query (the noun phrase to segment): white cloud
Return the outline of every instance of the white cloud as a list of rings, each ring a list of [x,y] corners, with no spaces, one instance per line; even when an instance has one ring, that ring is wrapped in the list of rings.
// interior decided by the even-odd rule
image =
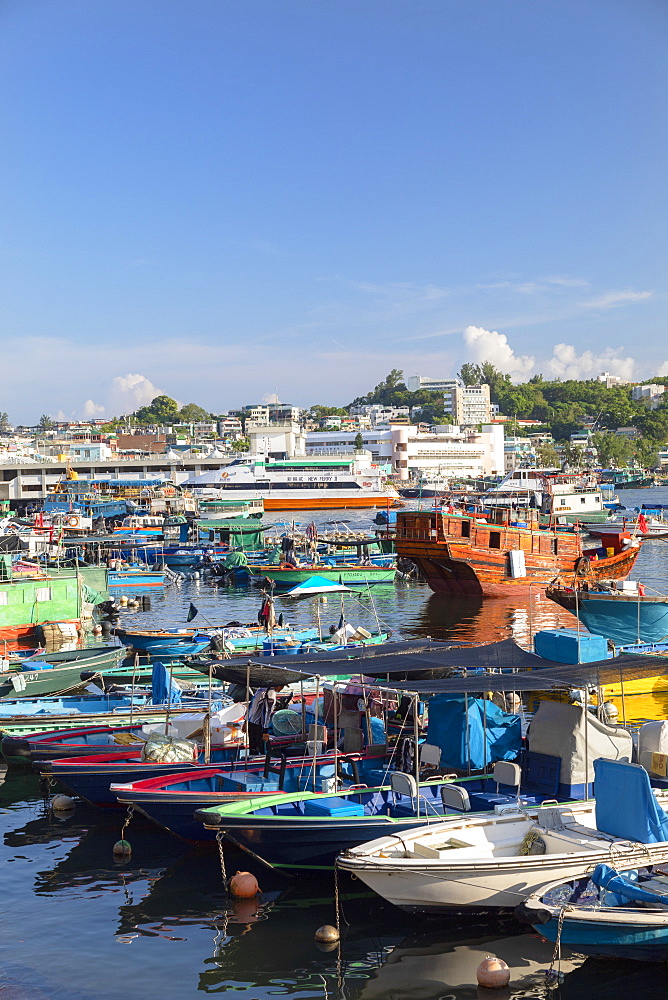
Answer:
[[[528,375],[535,365],[535,357],[525,355],[519,356],[515,354],[505,335],[481,327],[469,326],[464,331],[464,340],[468,350],[469,359],[479,364],[488,361],[505,373],[518,376]]]
[[[599,354],[587,350],[578,355],[574,345],[561,343],[554,346],[552,358],[547,362],[547,370],[554,378],[569,379],[582,379],[606,371],[624,378],[631,379],[635,363],[633,358],[620,356],[619,351],[615,349],[609,349]]]
[[[279,396],[275,393],[266,393],[262,398],[262,402],[267,405],[276,405],[280,404]]]
[[[109,411],[115,415],[119,415],[132,412],[138,408],[147,405],[157,396],[163,394],[145,375],[129,373],[123,376],[117,376],[112,381],[108,406]]]
[[[91,399],[89,399],[84,402],[82,409],[82,414],[84,418],[91,419],[105,415],[105,405],[96,403]]]
[[[645,291],[621,290],[607,292],[595,298],[581,303],[582,307],[597,309],[609,309],[618,307],[627,303],[643,301],[653,297],[653,291]]]

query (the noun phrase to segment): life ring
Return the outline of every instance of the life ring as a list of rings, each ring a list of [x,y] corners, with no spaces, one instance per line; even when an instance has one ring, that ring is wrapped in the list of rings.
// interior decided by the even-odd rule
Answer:
[[[229,477],[229,473],[225,472],[222,472],[221,475],[221,479],[224,479]]]
[[[79,517],[74,515],[67,518],[67,522],[66,522],[69,527],[78,527],[80,522],[79,521]]]

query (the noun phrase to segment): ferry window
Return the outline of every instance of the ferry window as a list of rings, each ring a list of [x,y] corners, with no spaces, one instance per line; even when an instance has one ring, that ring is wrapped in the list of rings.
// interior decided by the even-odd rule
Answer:
[[[471,531],[470,533],[471,523],[467,520],[463,520],[461,523],[461,531],[462,537],[470,537]]]
[[[494,548],[501,549],[501,532],[491,531],[489,539],[489,547]]]
[[[586,503],[586,499],[585,497],[581,497],[581,504],[585,504]]]
[[[598,502],[600,502],[600,496],[598,495],[595,496],[595,501]]]
[[[566,500],[565,498],[561,498],[560,500],[560,504],[561,506],[565,506],[566,504]]]

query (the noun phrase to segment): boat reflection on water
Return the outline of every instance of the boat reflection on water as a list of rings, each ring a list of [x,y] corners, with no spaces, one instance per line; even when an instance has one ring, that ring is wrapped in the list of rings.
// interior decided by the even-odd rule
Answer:
[[[330,996],[346,995],[347,1000],[441,1000],[452,995],[460,1000],[493,994],[485,990],[478,992],[475,969],[487,956],[496,955],[507,963],[511,971],[510,990],[494,990],[495,999],[545,994],[546,972],[551,962],[554,945],[524,931],[511,917],[489,918],[467,914],[465,927],[459,915],[433,922],[414,920],[362,894],[346,897],[343,902],[347,922],[341,944],[340,961],[335,945],[329,953],[321,951],[313,940],[314,929],[333,918],[331,898],[305,898],[288,893],[270,902],[262,900],[242,913],[235,912],[233,903],[224,919],[218,919],[213,955],[207,960],[208,970],[200,975],[199,990],[217,993],[241,981],[252,981],[260,991],[299,992],[312,989]],[[562,951],[561,971],[568,973],[585,960]],[[414,927],[406,937],[406,923]]]
[[[457,1000],[492,995],[496,998],[533,995],[545,989],[546,975],[552,961],[553,945],[534,934],[522,933],[511,920],[507,926],[495,926],[492,921],[481,935],[479,929],[468,927],[459,930],[445,926],[426,932],[412,934],[388,952],[384,961],[359,989],[346,991],[357,1000],[442,1000],[444,994],[454,993]],[[477,986],[476,971],[480,963],[490,955],[504,960],[510,969],[510,983],[508,989],[488,990]],[[562,949],[561,972],[569,973],[585,960]]]
[[[407,635],[423,636],[428,635],[436,639],[475,645],[484,644],[511,638],[527,649],[532,647],[533,635],[541,629],[570,628],[577,624],[574,616],[547,599],[538,587],[529,598],[519,600],[513,597],[484,600],[476,598],[455,598],[440,594],[432,594],[419,608],[417,614],[409,618],[403,631]]]

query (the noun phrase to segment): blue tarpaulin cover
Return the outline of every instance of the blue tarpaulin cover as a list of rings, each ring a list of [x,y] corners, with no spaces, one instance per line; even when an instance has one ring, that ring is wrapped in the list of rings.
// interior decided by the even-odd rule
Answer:
[[[182,699],[182,695],[181,690],[170,677],[168,671],[162,662],[156,660],[153,665],[152,674],[152,704],[156,705],[169,703],[174,704],[180,703]]]
[[[637,884],[637,871],[624,874],[620,874],[613,868],[605,864],[599,864],[594,870],[590,876],[592,883],[608,892],[612,898],[606,895],[606,905],[612,905],[625,906],[629,901],[650,902],[656,905],[666,901],[667,897],[644,889]]]
[[[594,761],[595,781],[594,785],[596,825],[599,831],[624,839],[647,844],[668,841],[668,816],[660,806],[653,793],[648,774],[640,765],[600,758]]]
[[[506,713],[492,702],[481,699],[468,698],[468,739],[466,720],[466,700],[464,696],[452,695],[438,695],[430,700],[427,743],[441,747],[442,765],[462,769],[468,766],[477,769],[499,760],[513,760],[521,749],[521,721],[518,716]]]

